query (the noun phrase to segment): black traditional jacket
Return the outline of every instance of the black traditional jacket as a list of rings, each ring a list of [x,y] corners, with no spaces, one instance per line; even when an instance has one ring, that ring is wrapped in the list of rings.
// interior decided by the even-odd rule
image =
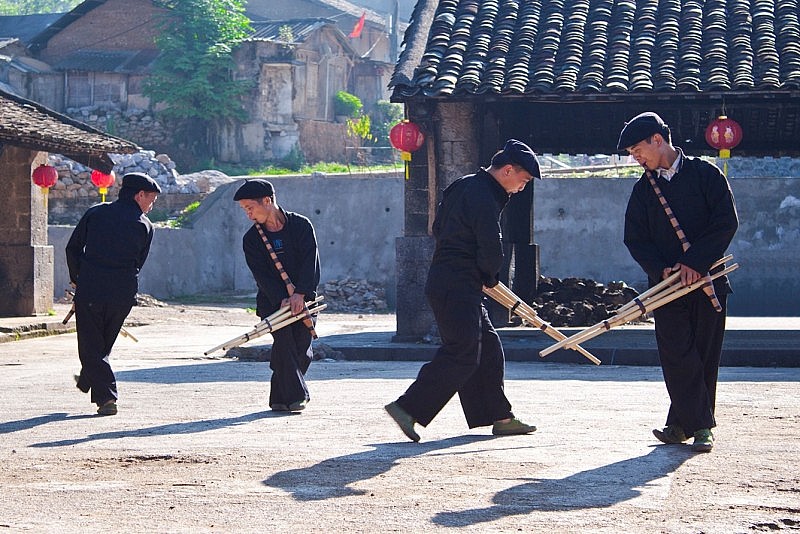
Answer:
[[[497,181],[486,170],[482,169],[476,173],[459,178],[445,189],[433,226],[433,233],[436,243],[426,287],[428,293],[455,288],[480,293],[483,286],[492,287],[498,283],[498,276],[503,260],[500,221],[500,215],[510,196]]]
[[[628,203],[625,216],[624,241],[632,256],[648,276],[651,286],[661,281],[663,269],[681,263],[703,274],[707,273],[711,265],[723,256],[738,228],[738,217],[734,200],[728,181],[717,167],[697,158],[683,156],[683,161],[677,173],[668,181],[659,176],[656,181],[691,245],[685,252],[645,172],[635,184]],[[714,281],[718,291],[730,292],[730,286],[726,276]]]
[[[299,214],[279,208],[285,217],[286,223],[280,232],[269,232],[261,225],[297,293],[303,294],[307,302],[316,299],[316,291],[320,278],[320,265],[314,229],[309,219]],[[257,299],[257,313],[262,319],[278,309],[283,299],[288,298],[288,291],[255,225],[253,225],[243,236],[243,248],[247,264],[254,277],[258,288]]]
[[[66,258],[71,282],[76,284],[75,302],[115,302],[134,305],[138,286],[138,275],[149,253],[153,235],[153,226],[134,199],[125,199],[94,205],[85,212],[73,232],[66,247]]]

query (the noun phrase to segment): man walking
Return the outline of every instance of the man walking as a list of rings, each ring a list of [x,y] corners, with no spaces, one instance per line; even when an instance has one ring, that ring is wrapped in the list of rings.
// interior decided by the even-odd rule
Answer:
[[[520,192],[533,177],[540,178],[538,162],[534,153],[527,145],[511,138],[492,158],[490,167],[458,179],[445,190],[433,226],[436,245],[426,284],[426,295],[433,311],[443,343],[432,360],[421,368],[415,381],[400,398],[384,407],[410,440],[419,441],[420,437],[414,428],[416,423],[426,427],[457,392],[469,427],[491,426],[494,435],[527,434],[537,429],[514,418],[503,387],[505,361],[502,345],[483,304],[482,288],[497,286],[499,271],[503,262],[503,250],[499,221],[501,212],[511,194]]]
[[[91,402],[98,406],[97,413],[101,415],[116,415],[118,394],[115,377],[109,362],[110,353],[124,321],[134,304],[138,288],[138,275],[148,255],[153,235],[153,227],[147,216],[161,190],[157,182],[144,173],[130,173],[124,176],[118,198],[115,202],[97,204],[88,209],[75,228],[66,247],[66,258],[71,282],[75,287],[74,302],[81,372],[75,377],[77,387],[84,393],[90,392]]]

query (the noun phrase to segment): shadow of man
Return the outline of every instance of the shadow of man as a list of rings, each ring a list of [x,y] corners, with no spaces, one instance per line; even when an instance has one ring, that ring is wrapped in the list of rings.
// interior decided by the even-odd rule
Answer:
[[[294,499],[300,501],[312,501],[366,494],[368,490],[361,490],[350,487],[353,483],[373,478],[390,470],[399,459],[423,455],[430,452],[493,439],[494,436],[468,435],[421,443],[393,443],[371,444],[372,450],[327,459],[310,467],[288,470],[276,473],[262,482],[267,486],[282,489],[291,494]]]
[[[523,515],[535,511],[558,511],[574,509],[605,508],[640,496],[649,490],[659,486],[655,481],[665,477],[676,470],[684,461],[693,455],[689,447],[656,446],[648,454],[579,472],[561,479],[532,479],[526,483],[511,487],[495,494],[492,507],[438,513],[433,519],[434,524],[450,527],[463,527],[492,521],[513,515]]]

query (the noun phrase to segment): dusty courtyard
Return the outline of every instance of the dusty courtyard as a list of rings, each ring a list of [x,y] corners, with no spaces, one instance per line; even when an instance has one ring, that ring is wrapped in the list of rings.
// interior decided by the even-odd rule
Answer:
[[[421,443],[409,443],[381,409],[398,396],[415,376],[421,362],[355,362],[328,360],[313,362],[308,377],[313,401],[300,415],[277,415],[267,410],[268,363],[235,361],[219,353],[205,358],[202,352],[252,327],[255,319],[241,308],[217,306],[172,306],[168,308],[135,308],[129,329],[141,342],[119,338],[112,359],[120,389],[119,416],[96,417],[88,400],[74,386],[71,375],[78,370],[75,333],[0,344],[0,453],[0,529],[10,532],[414,532],[456,530],[483,532],[596,532],[737,533],[800,530],[800,424],[799,368],[723,368],[719,387],[717,445],[711,454],[693,454],[687,446],[659,446],[649,431],[663,422],[668,401],[658,368],[511,362],[507,368],[507,390],[517,415],[540,429],[530,436],[492,438],[488,429],[467,430],[456,398],[422,434]],[[394,330],[394,316],[331,315],[322,316],[317,327],[321,336],[361,329]]]

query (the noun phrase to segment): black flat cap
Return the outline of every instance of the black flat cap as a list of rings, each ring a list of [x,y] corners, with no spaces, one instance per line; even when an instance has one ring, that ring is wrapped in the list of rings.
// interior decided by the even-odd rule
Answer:
[[[511,162],[519,165],[532,175],[532,177],[541,179],[541,176],[538,161],[535,152],[526,144],[518,140],[512,138],[507,140],[502,152]]]
[[[274,187],[270,182],[264,179],[249,179],[237,190],[234,196],[234,201],[246,199],[257,199],[274,196]]]
[[[636,116],[626,123],[621,132],[617,145],[617,151],[623,151],[656,133],[660,134],[666,139],[669,129],[660,116],[653,112],[645,112]]]
[[[158,183],[152,178],[146,174],[137,172],[125,174],[122,181],[122,188],[128,188],[137,192],[142,191],[161,193],[161,189]]]

